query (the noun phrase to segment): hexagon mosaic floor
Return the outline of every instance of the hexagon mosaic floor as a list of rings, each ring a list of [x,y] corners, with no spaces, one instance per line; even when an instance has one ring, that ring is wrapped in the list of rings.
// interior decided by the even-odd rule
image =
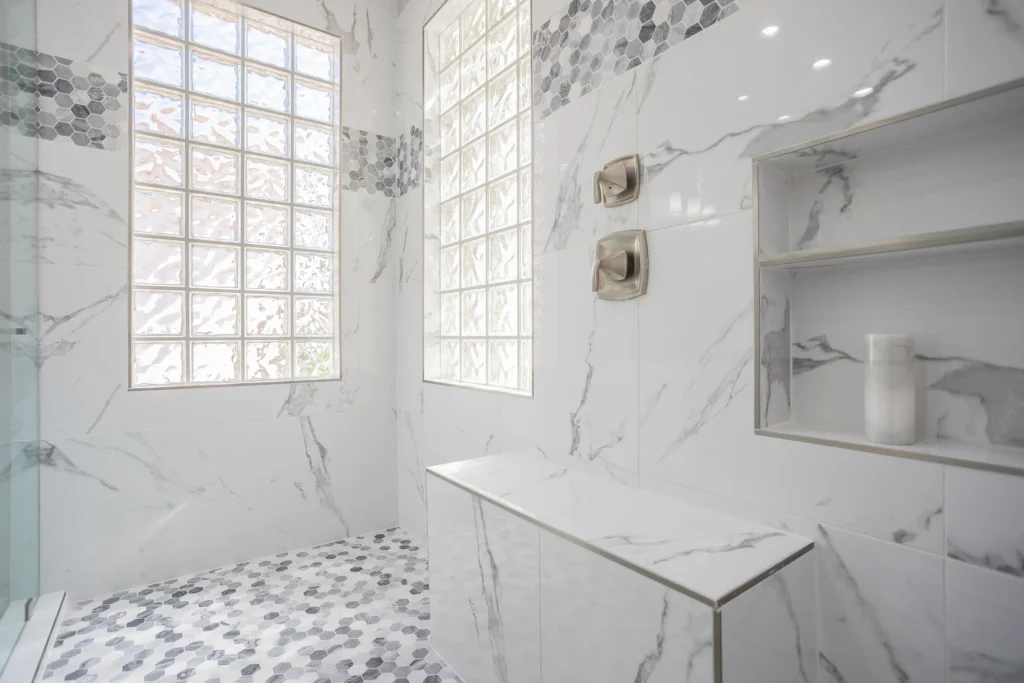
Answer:
[[[188,681],[192,683],[364,683],[437,683],[461,680],[429,647],[429,591],[426,554],[400,527],[303,550],[290,552],[80,602],[66,614],[45,670],[44,680],[84,683]]]

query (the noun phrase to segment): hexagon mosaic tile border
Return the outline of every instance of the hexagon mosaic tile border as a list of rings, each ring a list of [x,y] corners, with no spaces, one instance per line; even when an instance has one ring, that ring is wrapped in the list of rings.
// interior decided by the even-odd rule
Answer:
[[[127,75],[113,71],[98,71],[85,64],[5,43],[0,43],[0,124],[16,127],[22,135],[54,141],[65,141],[80,146],[111,150],[117,148],[123,138],[122,122],[127,112]]]
[[[741,4],[750,4],[751,0],[572,0],[564,12],[553,17],[536,30],[533,38],[534,106],[542,119],[572,101],[580,98],[629,70],[649,61],[675,45],[723,20],[740,9]]]
[[[188,681],[192,683],[365,683],[437,683],[461,680],[429,646],[429,591],[426,554],[400,527],[311,548],[277,555],[77,603],[62,622],[44,672],[44,680],[89,683]]]

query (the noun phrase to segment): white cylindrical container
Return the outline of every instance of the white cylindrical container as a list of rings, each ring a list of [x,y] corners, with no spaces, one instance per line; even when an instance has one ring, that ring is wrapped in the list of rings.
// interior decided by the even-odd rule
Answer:
[[[916,396],[915,355],[913,338],[905,335],[871,334],[866,336],[867,348],[865,374],[865,426],[867,439],[876,443],[892,445],[913,445],[916,441]]]

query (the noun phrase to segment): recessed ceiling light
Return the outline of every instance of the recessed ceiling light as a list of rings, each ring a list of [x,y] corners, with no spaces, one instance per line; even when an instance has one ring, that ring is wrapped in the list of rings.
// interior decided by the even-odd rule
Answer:
[[[832,64],[832,60],[825,58],[813,62],[812,68],[815,70],[820,70],[828,67]]]
[[[778,26],[773,25],[765,27],[761,30],[761,34],[766,37],[772,37],[776,35],[780,30]]]
[[[749,97],[748,95],[742,95],[737,98],[737,100],[743,102],[741,101],[746,101],[750,98]]]
[[[866,87],[856,91],[854,94],[854,98],[862,98],[868,96],[874,92],[874,87]]]
[[[789,115],[783,115],[778,117],[779,122],[780,121],[786,121],[790,119],[792,117]]]

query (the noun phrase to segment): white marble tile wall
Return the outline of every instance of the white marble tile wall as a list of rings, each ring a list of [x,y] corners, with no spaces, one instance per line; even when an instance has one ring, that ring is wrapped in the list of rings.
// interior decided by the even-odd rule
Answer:
[[[394,525],[398,521],[395,400],[396,199],[359,192],[342,192],[342,383],[329,383],[128,392],[128,348],[127,327],[129,155],[126,146],[110,151],[39,143],[39,240],[13,246],[24,261],[39,261],[40,311],[39,348],[41,448],[18,451],[21,462],[41,465],[42,591],[66,589],[79,598]],[[396,137],[395,107],[394,4],[361,0],[259,0],[257,6],[343,37],[343,125]],[[129,1],[95,0],[73,3],[39,0],[38,50],[122,72],[129,70]]]
[[[1018,653],[1024,650],[1024,620],[1012,597],[1021,594],[1018,478],[754,436],[752,263],[749,156],[1023,76],[1023,0],[867,0],[755,0],[710,28],[535,123],[535,229],[537,390],[529,400],[421,383],[420,197],[411,194],[399,200],[397,236],[410,277],[398,287],[398,411],[409,414],[400,431],[399,467],[403,490],[418,491],[423,466],[514,449],[527,449],[658,491],[686,491],[682,497],[803,533],[818,542],[820,656],[811,680],[837,682],[1008,680],[1024,676]],[[648,229],[652,263],[648,296],[623,304],[595,303],[589,291],[589,264],[596,237],[627,226]],[[636,151],[644,158],[645,184],[636,207],[607,212],[589,204],[589,176],[614,155]],[[399,56],[400,107],[413,112],[421,101],[418,32],[438,1],[408,0],[399,18],[399,41],[411,46]],[[415,533],[426,532],[422,503],[402,497],[401,519]],[[534,0],[534,28],[567,9],[568,3]],[[1007,597],[1001,609],[985,612],[981,598]],[[759,33],[768,24],[781,27],[772,40]],[[810,64],[826,56],[833,64],[817,72]]]

